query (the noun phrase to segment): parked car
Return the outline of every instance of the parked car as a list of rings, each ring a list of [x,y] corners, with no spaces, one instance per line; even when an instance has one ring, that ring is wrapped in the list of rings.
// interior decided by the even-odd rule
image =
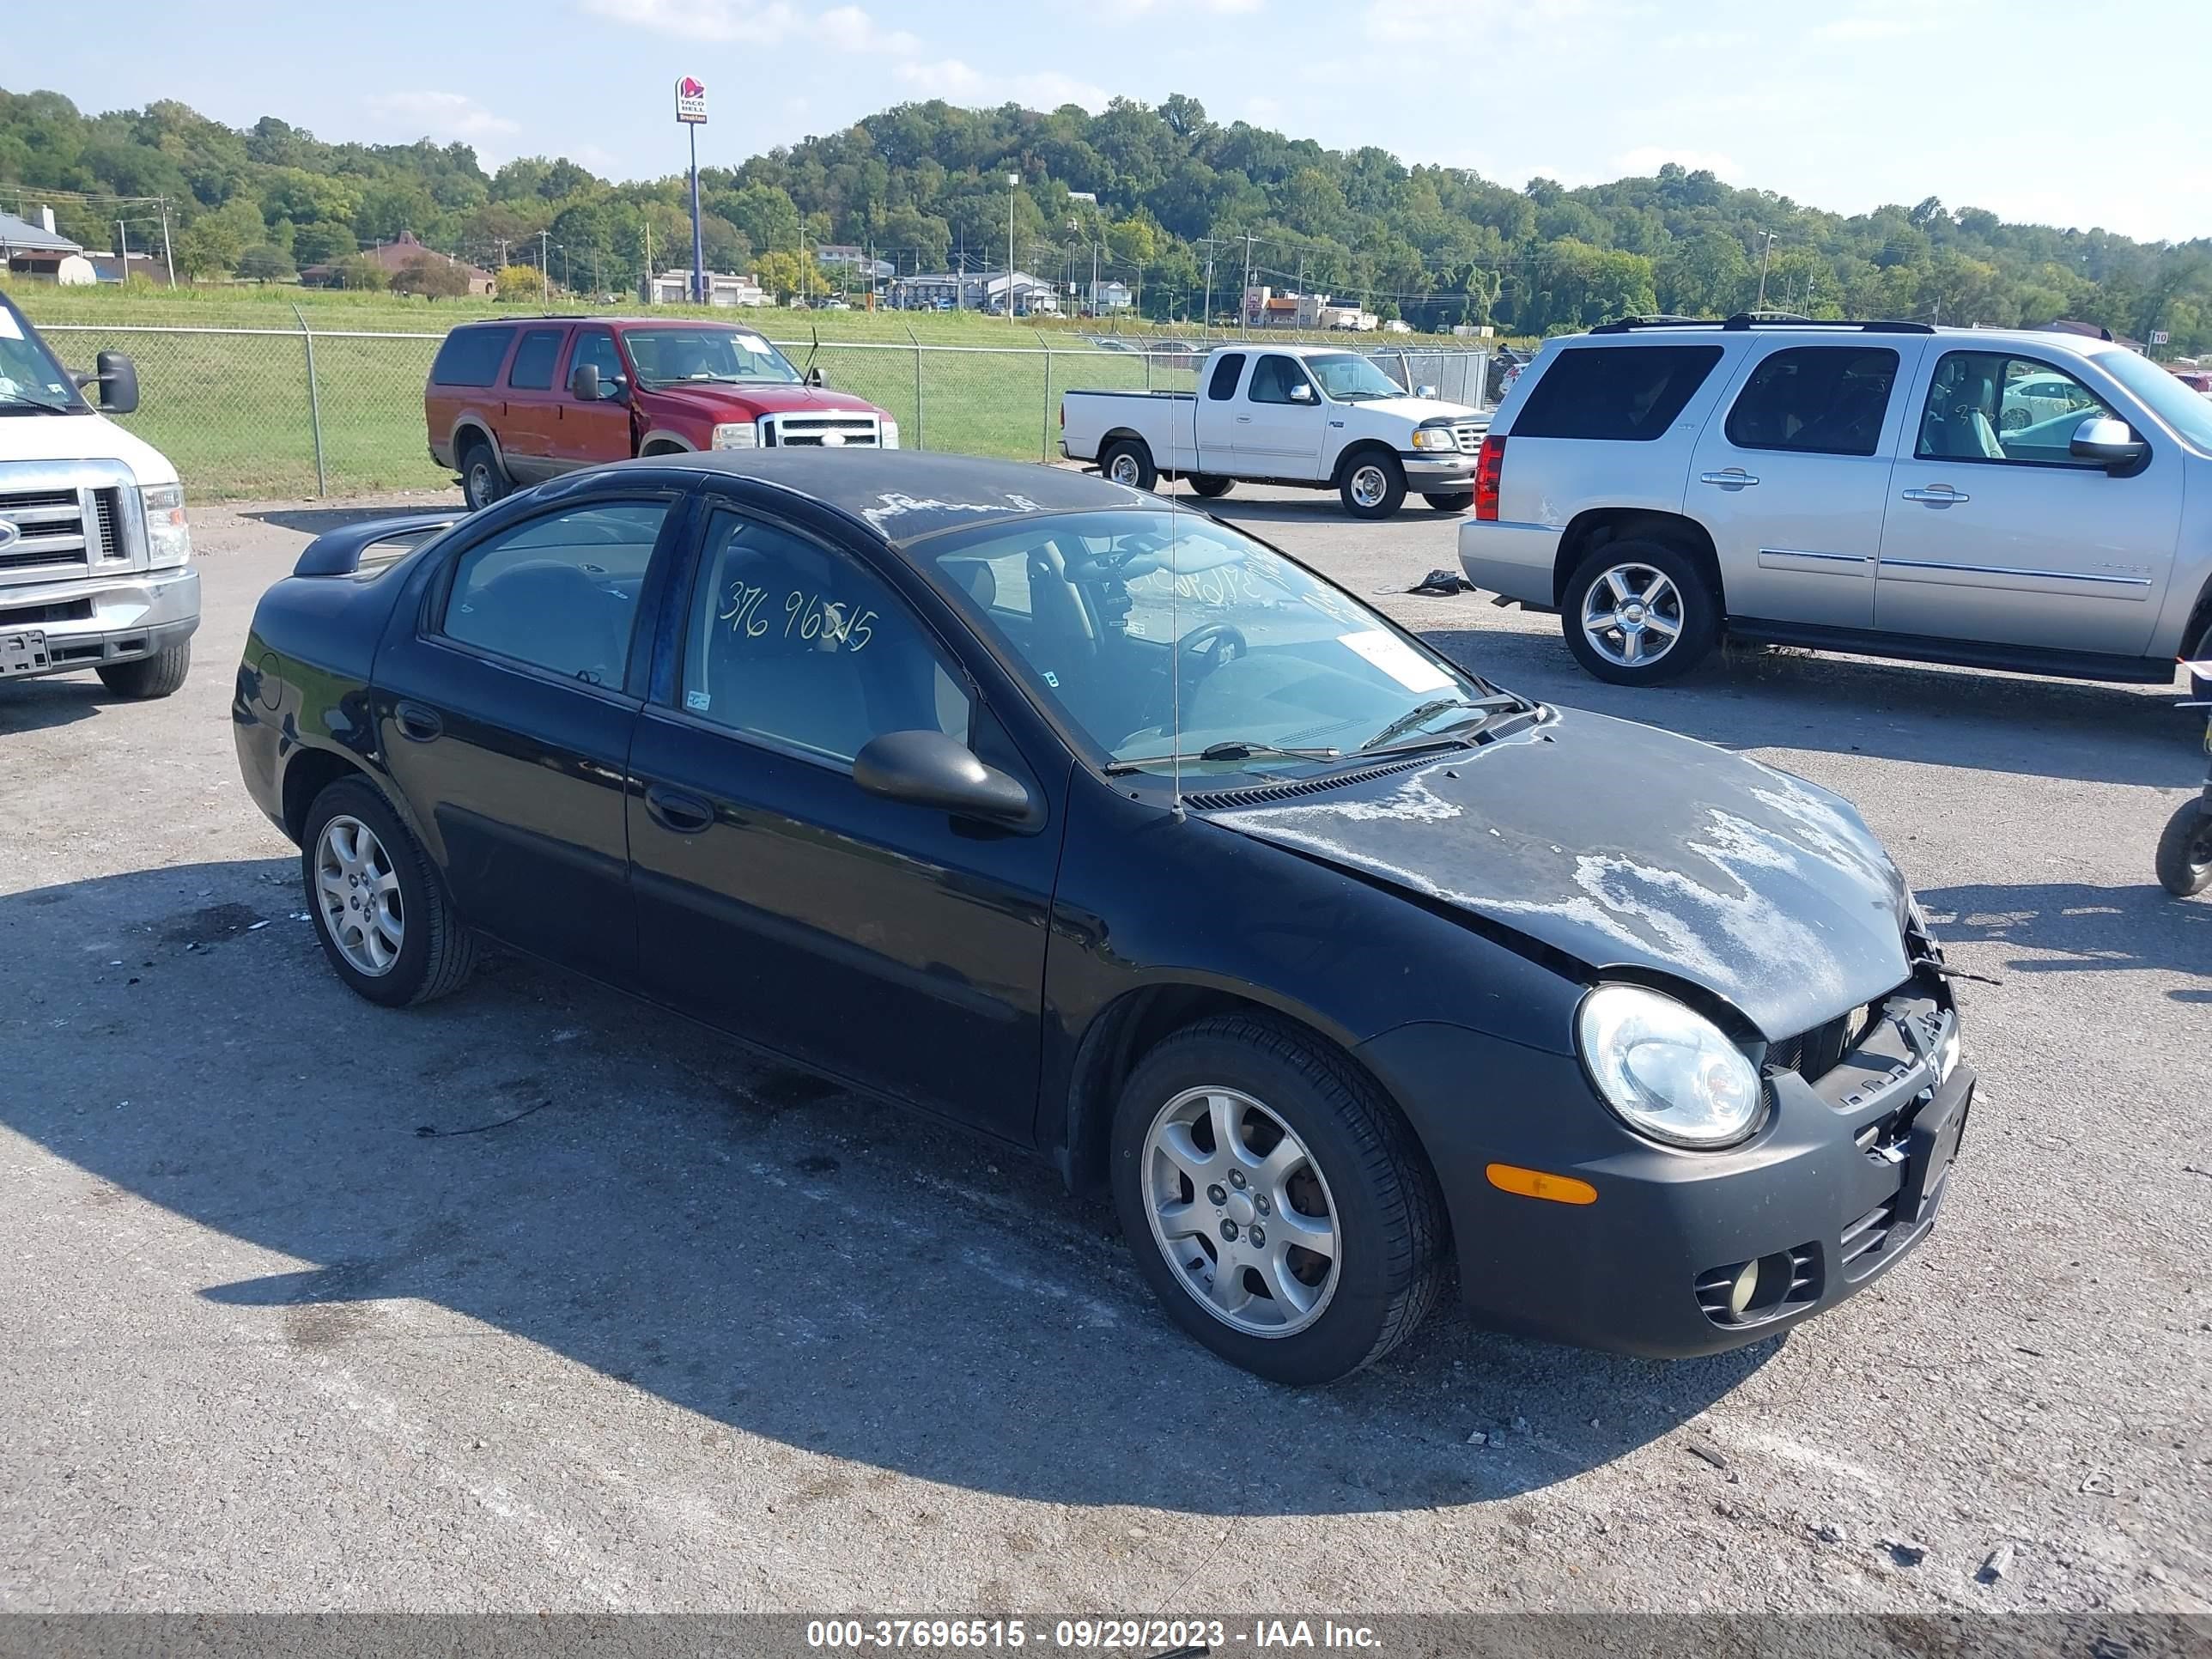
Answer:
[[[826,389],[817,371],[803,374],[757,331],[736,325],[687,319],[549,318],[469,323],[453,329],[436,356],[425,387],[426,419],[433,461],[458,471],[471,508],[485,507],[517,488],[584,466],[636,456],[759,447],[897,447],[899,427],[888,412],[864,399]]]
[[[1723,635],[1895,658],[2119,681],[2170,683],[2176,653],[2212,654],[2212,405],[2120,343],[2063,332],[1950,330],[1898,322],[1768,325],[1739,317],[1712,325],[1614,325],[1548,343],[1498,408],[1480,457],[1475,516],[1460,529],[1460,560],[1470,581],[1509,600],[1559,612],[1567,644],[1589,672],[1617,684],[1653,684],[1686,673]]]
[[[157,450],[105,417],[133,412],[139,400],[135,367],[123,353],[101,351],[93,374],[67,371],[13,301],[0,292],[0,681],[93,670],[110,690],[131,699],[166,697],[184,684],[200,615],[199,589],[182,488],[173,465]],[[97,385],[98,408],[84,400],[80,386]]]
[[[1900,874],[1848,804],[1785,773],[1673,734],[1519,697],[1447,660],[1352,594],[1237,529],[1129,488],[1067,471],[945,456],[760,452],[655,458],[593,471],[469,517],[385,521],[325,534],[260,601],[239,670],[233,729],[250,795],[300,848],[306,902],[332,970],[362,997],[395,1007],[447,994],[466,976],[479,933],[732,1031],[792,1062],[1040,1152],[1074,1192],[1110,1191],[1139,1267],[1175,1320],[1221,1357],[1286,1382],[1333,1379],[1385,1352],[1412,1331],[1457,1265],[1462,1295],[1487,1321],[1571,1342],[1659,1356],[1708,1353],[1774,1334],[1863,1288],[1928,1234],[1974,1089],[1942,961]]]
[[[1200,392],[1069,391],[1061,402],[1062,453],[1088,462],[1114,481],[1149,491],[1161,476],[1187,476],[1200,496],[1219,496],[1238,479],[1338,489],[1346,513],[1362,519],[1385,519],[1396,512],[1411,489],[1441,512],[1462,512],[1471,502],[1474,462],[1487,419],[1479,410],[1407,393],[1364,356],[1332,347],[1239,345],[1214,349],[1200,369]]]

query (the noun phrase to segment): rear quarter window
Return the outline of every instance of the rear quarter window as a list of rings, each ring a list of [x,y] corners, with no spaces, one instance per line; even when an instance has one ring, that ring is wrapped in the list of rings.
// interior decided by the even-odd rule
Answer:
[[[458,328],[448,334],[434,361],[430,378],[434,385],[484,387],[494,385],[514,330],[504,327]]]
[[[1668,428],[1723,356],[1721,346],[1699,344],[1574,348],[1561,350],[1531,392],[1512,426],[1510,435],[1633,441],[1654,441]]]

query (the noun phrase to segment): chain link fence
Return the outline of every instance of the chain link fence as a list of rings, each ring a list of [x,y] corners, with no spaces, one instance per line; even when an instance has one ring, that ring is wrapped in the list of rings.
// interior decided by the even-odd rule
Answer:
[[[87,364],[102,349],[128,352],[138,368],[141,409],[121,422],[171,458],[192,494],[214,499],[342,495],[449,488],[453,475],[429,459],[422,391],[442,333],[59,324],[40,329],[67,362]],[[898,422],[906,447],[1044,462],[1059,458],[1060,398],[1070,389],[1193,391],[1209,343],[969,345],[776,342],[794,363],[819,368],[830,386],[877,404]],[[1490,353],[1342,343],[1370,356],[1397,385],[1480,408]]]

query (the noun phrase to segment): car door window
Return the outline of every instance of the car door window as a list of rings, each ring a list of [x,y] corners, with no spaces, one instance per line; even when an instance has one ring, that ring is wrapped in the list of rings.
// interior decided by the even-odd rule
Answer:
[[[1923,411],[1915,453],[1917,459],[2049,465],[2100,466],[2102,463],[2075,460],[2070,454],[2071,438],[2082,420],[2111,414],[2110,407],[2074,377],[2043,362],[1994,352],[1956,351],[1946,354],[1936,367]]]
[[[538,517],[472,545],[458,556],[448,588],[440,629],[450,641],[595,687],[621,688],[627,674],[639,596],[653,548],[669,509],[665,502],[599,502]]]
[[[1826,346],[1779,349],[1757,367],[1731,409],[1724,430],[1729,442],[1739,447],[1866,456],[1875,454],[1899,359],[1893,349],[1850,346]]]
[[[734,732],[832,763],[848,764],[872,738],[896,731],[937,730],[966,742],[971,709],[965,680],[953,672],[904,601],[854,558],[776,525],[740,514],[722,514],[709,526],[691,605],[682,682],[684,710]],[[972,593],[985,585],[982,575],[969,571]]]
[[[512,389],[530,390],[550,389],[564,331],[557,330],[534,330],[525,333],[517,349],[508,377],[508,385]]]
[[[1294,358],[1273,355],[1261,357],[1254,368],[1248,400],[1256,404],[1311,404],[1315,401],[1308,377]],[[1297,387],[1307,388],[1303,397],[1293,396]]]
[[[570,380],[577,368],[590,365],[599,371],[602,399],[617,397],[618,389],[614,383],[625,374],[612,336],[596,330],[580,334],[571,356]]]
[[[1208,396],[1212,401],[1226,401],[1233,398],[1245,360],[1243,353],[1228,353],[1217,360],[1209,381]]]

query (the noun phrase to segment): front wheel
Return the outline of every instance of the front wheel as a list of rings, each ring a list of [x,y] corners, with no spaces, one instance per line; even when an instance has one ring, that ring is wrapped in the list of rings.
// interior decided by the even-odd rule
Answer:
[[[1455,514],[1463,512],[1472,506],[1474,494],[1471,491],[1432,494],[1427,495],[1425,498],[1431,507],[1443,514]]]
[[[1690,672],[1711,652],[1719,635],[1720,606],[1711,584],[1693,561],[1671,546],[1655,542],[1623,539],[1598,549],[1578,566],[1561,599],[1561,623],[1566,641],[1581,665],[1598,678],[1626,686],[1663,684]]]
[[[1370,520],[1385,519],[1394,514],[1402,503],[1407,489],[1402,469],[1395,457],[1377,452],[1356,455],[1346,464],[1340,482],[1340,498],[1346,511],[1352,517]]]
[[[2176,896],[2193,896],[2212,884],[2212,813],[2201,797],[2183,802],[2168,821],[2157,847],[2155,867],[2161,885]]]
[[[1100,457],[1101,473],[1110,481],[1130,488],[1148,492],[1153,490],[1158,482],[1158,472],[1149,450],[1139,440],[1126,439],[1109,443]]]
[[[1198,496],[1210,499],[1222,497],[1229,493],[1235,481],[1231,477],[1215,475],[1192,474],[1188,480],[1191,488]]]
[[[1230,1015],[1205,1020],[1169,1037],[1144,1057],[1124,1088],[1113,1125],[1112,1188],[1124,1233],[1144,1276],[1174,1321],[1220,1358],[1275,1382],[1301,1385],[1331,1382],[1372,1363],[1407,1338],[1436,1298],[1446,1275],[1446,1221],[1436,1181],[1410,1130],[1375,1085],[1340,1054],[1295,1028],[1267,1018]]]
[[[349,988],[366,999],[390,1007],[435,1000],[459,988],[474,968],[475,938],[458,920],[427,854],[374,787],[362,777],[348,777],[328,785],[312,804],[301,838],[301,866],[307,907],[331,964]]]
[[[110,691],[134,700],[150,700],[168,696],[182,686],[188,674],[191,659],[191,641],[186,638],[141,659],[100,665],[95,672]]]

